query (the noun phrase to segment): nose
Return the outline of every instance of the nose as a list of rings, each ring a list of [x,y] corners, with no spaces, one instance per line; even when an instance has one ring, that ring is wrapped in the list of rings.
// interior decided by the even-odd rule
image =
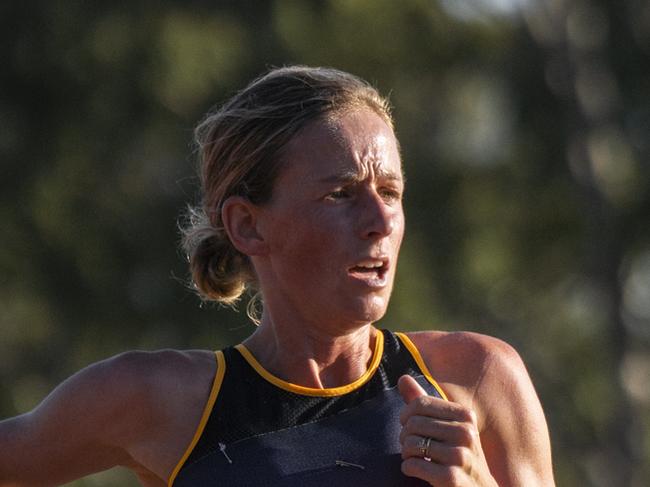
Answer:
[[[401,214],[401,205],[390,205],[374,190],[369,190],[362,201],[357,221],[359,225],[359,235],[364,239],[374,239],[388,236],[394,232]]]

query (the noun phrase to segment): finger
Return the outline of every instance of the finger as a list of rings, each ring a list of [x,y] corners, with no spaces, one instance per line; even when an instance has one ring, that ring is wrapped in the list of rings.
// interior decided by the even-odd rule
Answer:
[[[476,425],[476,416],[473,410],[454,402],[448,401],[431,396],[421,396],[414,399],[404,407],[400,414],[400,421],[403,426],[409,417],[417,415],[422,416],[426,416],[441,420],[463,422],[468,422]]]
[[[461,468],[443,466],[433,462],[429,462],[419,458],[412,457],[403,461],[401,465],[401,469],[404,474],[411,477],[415,477],[423,480],[432,485],[441,487],[446,486],[461,485],[464,474]]]
[[[408,404],[412,402],[416,398],[424,396],[428,396],[427,392],[420,386],[414,378],[408,375],[404,375],[399,378],[398,383],[398,389],[405,403]]]
[[[433,445],[436,441],[432,439],[428,444],[426,454],[422,449],[425,442],[426,438],[418,435],[407,435],[402,443],[401,456],[403,460],[413,457],[418,458],[430,457],[431,451],[434,450]],[[436,462],[441,459],[436,458]]]
[[[402,459],[415,458],[421,459],[425,456],[437,464],[448,466],[455,466],[464,467],[470,463],[471,451],[469,448],[460,446],[446,444],[432,439],[428,444],[426,454],[423,454],[422,448],[424,438],[416,435],[410,435],[405,438],[401,454]]]
[[[400,433],[400,441],[402,444],[407,435],[416,435],[422,437],[429,437],[435,440],[459,446],[471,446],[478,436],[478,431],[474,424],[466,422],[444,421],[422,416],[410,416],[404,425]]]

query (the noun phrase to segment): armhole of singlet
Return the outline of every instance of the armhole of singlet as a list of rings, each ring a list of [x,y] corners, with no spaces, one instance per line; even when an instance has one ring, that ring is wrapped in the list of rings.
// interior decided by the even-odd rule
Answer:
[[[168,487],[172,486],[178,474],[190,455],[199,440],[208,421],[223,381],[226,367],[224,355],[222,351],[215,352],[217,367],[214,380],[211,389],[210,394],[203,411],[202,416],[192,439],[181,458],[173,470],[167,482]]]
[[[447,396],[432,375],[421,356],[418,349],[406,334],[398,332],[396,334],[413,357],[421,371],[426,378],[433,386],[444,400],[448,400]]]

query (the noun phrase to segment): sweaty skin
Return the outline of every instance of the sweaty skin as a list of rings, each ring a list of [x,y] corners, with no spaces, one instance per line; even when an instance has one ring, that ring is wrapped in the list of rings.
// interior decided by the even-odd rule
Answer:
[[[437,486],[554,486],[549,436],[543,412],[535,391],[521,359],[513,348],[498,339],[473,333],[418,332],[408,335],[422,352],[424,360],[449,398],[448,403],[426,395],[410,377],[401,377],[399,388],[406,405],[401,415],[403,455],[402,469],[405,474],[421,478]],[[420,440],[424,437],[432,438],[429,450],[432,462],[423,461],[419,450]]]
[[[397,142],[391,128],[372,110],[361,109],[308,125],[287,147],[282,168],[270,202],[260,207],[239,196],[229,198],[222,207],[223,222],[233,244],[253,261],[265,303],[260,328],[244,342],[263,367],[281,379],[308,387],[335,387],[351,383],[367,370],[377,334],[372,324],[384,315],[389,300],[404,229],[402,168]],[[61,384],[32,412],[0,422],[0,487],[27,487],[59,485],[118,464],[133,470],[145,487],[163,487],[193,436],[217,370],[213,351],[161,352],[129,352],[90,366]],[[470,333],[425,332],[408,334],[451,402],[428,397],[409,378],[401,378],[400,391],[406,404],[402,413],[403,472],[439,487],[460,486],[554,486],[548,434],[541,407],[522,361],[513,349],[497,339]],[[422,437],[431,437],[431,463],[421,458],[418,446]]]
[[[264,311],[260,326],[245,343],[266,369],[290,382],[312,387],[330,387],[351,382],[365,371],[376,331],[367,325],[384,316],[390,296],[404,228],[402,201],[404,187],[400,155],[392,129],[375,112],[364,110],[344,114],[336,119],[310,125],[296,136],[285,151],[285,164],[276,183],[272,200],[262,207],[254,207],[238,196],[225,201],[222,214],[227,231],[234,245],[252,260],[263,289]]]

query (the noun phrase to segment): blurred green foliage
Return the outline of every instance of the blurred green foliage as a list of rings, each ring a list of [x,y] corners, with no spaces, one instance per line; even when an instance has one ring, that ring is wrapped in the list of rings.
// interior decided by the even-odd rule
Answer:
[[[132,348],[218,348],[240,340],[253,330],[244,314],[202,305],[183,285],[187,270],[178,247],[177,219],[197,190],[190,132],[203,113],[269,67],[294,63],[335,66],[366,78],[392,97],[408,180],[406,200],[408,227],[392,306],[383,324],[394,329],[468,329],[496,335],[515,345],[527,363],[547,414],[553,443],[557,483],[562,486],[638,486],[650,484],[650,6],[641,0],[522,1],[332,0],[109,2],[68,1],[4,2],[0,7],[0,159],[0,229],[0,418],[30,410],[61,380],[90,363]],[[103,473],[72,484],[78,486],[136,485],[128,473]]]

